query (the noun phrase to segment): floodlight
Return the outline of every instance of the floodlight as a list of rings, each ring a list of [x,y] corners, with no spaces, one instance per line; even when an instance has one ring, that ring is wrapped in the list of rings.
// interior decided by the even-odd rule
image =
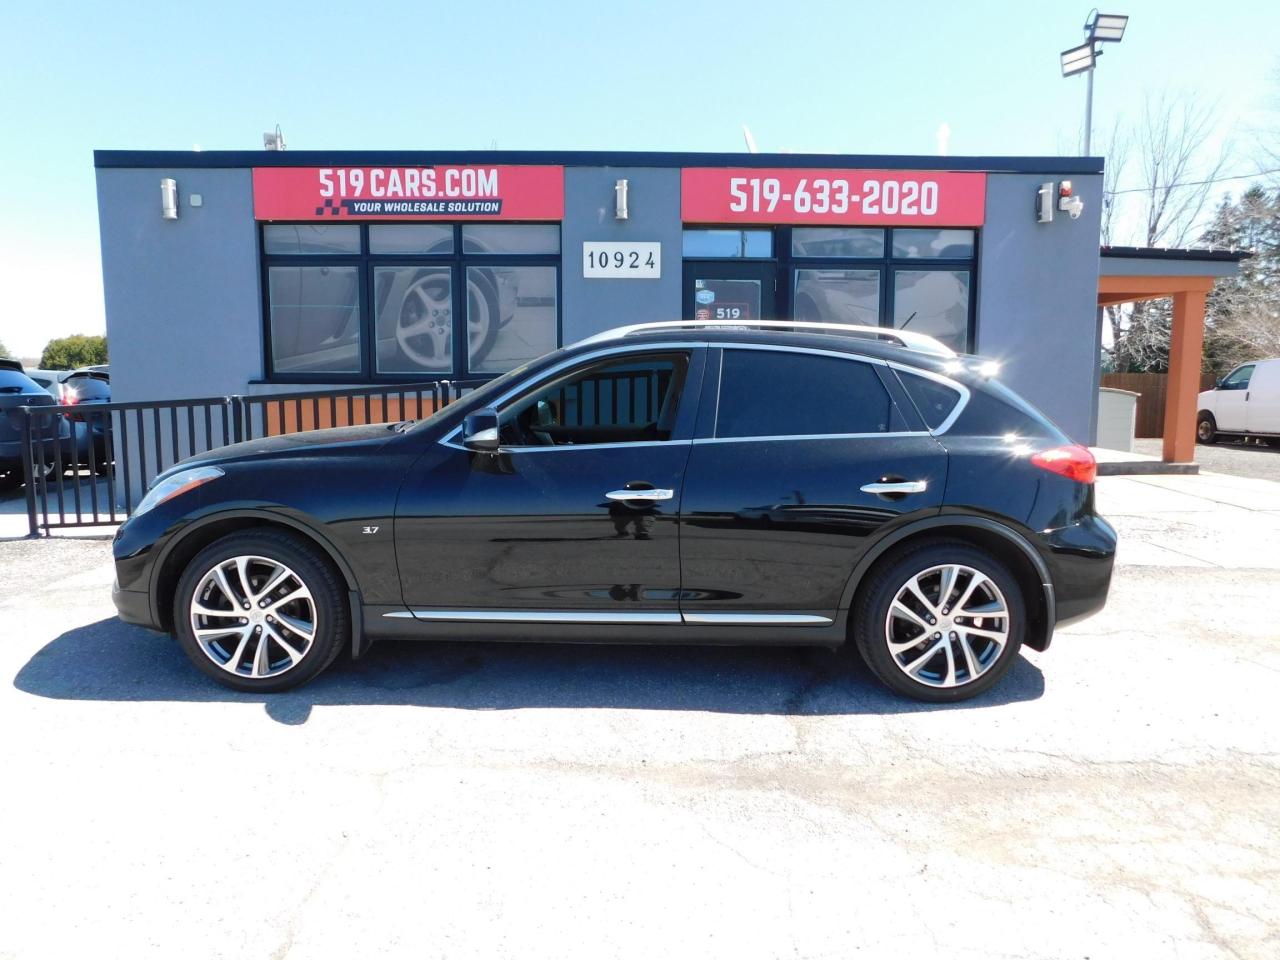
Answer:
[[[1118,42],[1122,39],[1129,17],[1125,15],[1111,15],[1096,13],[1086,25],[1090,40],[1110,42]]]
[[[1094,69],[1096,62],[1096,55],[1091,41],[1082,45],[1064,51],[1060,54],[1062,74],[1067,77],[1079,74]]]

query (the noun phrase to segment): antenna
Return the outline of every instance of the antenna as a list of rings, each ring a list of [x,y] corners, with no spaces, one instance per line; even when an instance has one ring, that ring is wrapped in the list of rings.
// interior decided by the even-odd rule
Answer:
[[[748,126],[745,123],[741,125],[747,151],[752,154],[758,153],[759,151],[754,138]]]

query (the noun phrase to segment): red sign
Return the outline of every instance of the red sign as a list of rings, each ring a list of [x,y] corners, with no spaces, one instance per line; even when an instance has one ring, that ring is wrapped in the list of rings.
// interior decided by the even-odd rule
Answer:
[[[816,224],[981,226],[985,216],[985,174],[968,172],[811,169],[687,168],[682,170],[681,220],[688,223]]]
[[[342,219],[413,220],[436,219],[461,220],[560,220],[563,216],[563,168],[559,166],[444,166],[398,167],[273,167],[253,169],[254,207],[256,220],[319,220]]]

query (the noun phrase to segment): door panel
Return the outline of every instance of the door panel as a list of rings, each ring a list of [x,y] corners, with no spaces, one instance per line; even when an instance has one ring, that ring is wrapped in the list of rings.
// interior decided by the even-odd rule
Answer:
[[[401,494],[396,521],[396,543],[405,603],[412,608],[461,608],[545,610],[677,610],[680,583],[677,520],[682,475],[689,452],[688,440],[611,446],[568,446],[484,454],[440,446],[441,454],[414,468]],[[616,501],[605,495],[632,483],[673,490],[673,498],[665,501]]]
[[[924,435],[877,438],[748,440],[695,443],[686,474],[683,504],[682,568],[684,612],[737,611],[810,613],[833,617],[852,571],[868,546],[891,524],[938,512],[945,483],[946,454],[934,438]],[[860,492],[861,486],[887,477],[926,481],[926,491],[897,499]]]
[[[1249,389],[1254,366],[1250,363],[1237,369],[1229,374],[1215,392],[1214,416],[1219,430],[1228,431],[1241,431],[1246,430]]]
[[[1251,378],[1248,393],[1246,420],[1247,429],[1252,432],[1261,433],[1280,434],[1280,362],[1258,363]]]

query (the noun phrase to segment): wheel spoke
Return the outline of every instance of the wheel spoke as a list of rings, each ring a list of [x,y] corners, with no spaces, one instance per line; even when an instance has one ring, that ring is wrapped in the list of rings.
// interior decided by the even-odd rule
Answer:
[[[967,635],[961,632],[960,639],[960,646],[969,680],[975,679],[978,675],[980,671],[977,658],[973,651]]]
[[[216,580],[220,589],[235,608],[241,607],[243,598],[237,595],[229,583],[222,565],[218,565],[213,572]]]
[[[266,626],[265,631],[289,656],[292,664],[295,664],[302,659],[302,653],[295,649],[284,639],[282,635],[270,626]]]
[[[252,669],[252,676],[257,677],[265,676],[268,672],[270,667],[269,649],[269,633],[264,629],[259,635],[258,643],[255,651]]]
[[[931,629],[930,624],[922,617],[904,604],[899,599],[894,601],[891,611],[894,615],[904,617],[927,632]]]
[[[277,612],[275,615],[289,630],[301,636],[308,641],[314,638],[314,628],[313,624],[289,615]]]
[[[296,600],[304,598],[310,600],[311,596],[308,590],[303,586],[299,586],[279,599],[272,602],[265,608],[273,613],[281,607]]]
[[[945,638],[935,642],[919,657],[903,667],[908,674],[914,677],[922,667],[926,665],[946,642]]]
[[[997,599],[978,607],[969,608],[962,611],[962,615],[966,617],[997,617],[1004,616],[1006,612],[1003,602]]]
[[[953,615],[959,615],[965,612],[965,607],[972,596],[976,588],[987,581],[986,577],[980,573],[975,571],[962,594],[952,608]]]
[[[928,611],[936,616],[938,612],[937,606],[925,596],[920,587],[918,576],[908,582],[907,587],[911,592],[924,606]]]
[[[943,685],[948,687],[952,687],[956,685],[956,664],[952,642],[948,639],[943,646],[943,651],[945,655],[946,665],[946,670]]]
[[[287,567],[278,564],[276,570],[265,585],[250,598],[256,601],[268,595],[280,585],[280,583],[290,577],[292,573]]]
[[[215,618],[239,618],[243,615],[240,609],[223,610],[212,608],[198,602],[192,604],[192,612],[201,616]]]
[[[939,595],[937,603],[938,608],[950,608],[949,599],[950,595],[954,587],[958,572],[958,568],[954,566],[948,566],[942,569],[940,576],[940,580]]]
[[[999,641],[1002,646],[1007,634],[1005,631],[988,630],[988,629],[969,626],[958,626],[957,629],[962,631],[967,634],[971,634]]]

